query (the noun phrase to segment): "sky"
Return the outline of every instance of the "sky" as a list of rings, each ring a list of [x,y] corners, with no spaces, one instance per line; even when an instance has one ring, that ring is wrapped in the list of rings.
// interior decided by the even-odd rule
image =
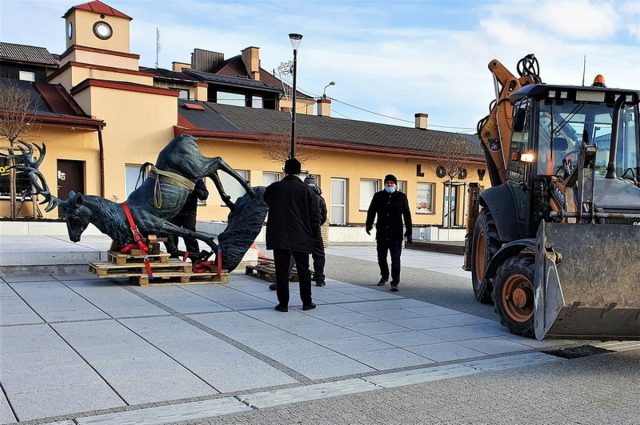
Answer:
[[[194,48],[218,51],[230,59],[247,46],[260,47],[261,67],[270,71],[293,58],[288,33],[299,33],[304,36],[298,50],[297,88],[309,95],[319,97],[331,80],[336,84],[326,88],[326,95],[333,99],[331,116],[413,127],[415,113],[429,113],[429,129],[473,133],[478,120],[488,113],[489,103],[495,97],[493,80],[486,66],[495,57],[516,75],[517,60],[532,52],[539,59],[541,79],[547,83],[581,85],[583,76],[583,64],[586,56],[585,84],[589,85],[597,73],[603,74],[609,87],[640,89],[640,1],[520,0],[501,1],[465,0],[259,0],[105,0],[107,4],[131,17],[131,52],[141,55],[140,66],[154,67],[156,60],[156,27],[160,33],[159,68],[170,68],[173,61],[188,62]],[[65,51],[64,12],[84,0],[0,0],[0,41],[46,47],[52,54]]]

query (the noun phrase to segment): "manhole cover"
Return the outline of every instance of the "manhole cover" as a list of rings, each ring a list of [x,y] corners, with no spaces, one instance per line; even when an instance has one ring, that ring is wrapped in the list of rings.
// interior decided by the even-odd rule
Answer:
[[[601,348],[590,345],[583,345],[581,346],[573,347],[542,351],[545,353],[563,358],[571,359],[596,355],[613,352],[609,350]]]

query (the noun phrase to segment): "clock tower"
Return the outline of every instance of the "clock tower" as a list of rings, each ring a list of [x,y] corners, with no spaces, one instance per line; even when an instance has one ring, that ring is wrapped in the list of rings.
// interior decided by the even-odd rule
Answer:
[[[97,0],[71,7],[64,15],[66,32],[66,44],[67,50],[73,46],[80,46],[123,53],[130,53],[130,42],[129,25],[132,18],[121,12]]]

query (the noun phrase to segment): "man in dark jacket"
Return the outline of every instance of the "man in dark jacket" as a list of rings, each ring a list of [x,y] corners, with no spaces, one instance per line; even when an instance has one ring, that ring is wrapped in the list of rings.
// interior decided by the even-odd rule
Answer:
[[[298,176],[301,171],[301,164],[296,158],[286,160],[284,169],[286,176],[280,181],[274,183],[267,187],[264,193],[264,199],[269,208],[266,236],[267,249],[273,249],[276,274],[277,295],[279,304],[274,308],[282,313],[288,311],[289,295],[289,269],[290,257],[293,256],[296,264],[299,280],[300,295],[303,305],[303,310],[311,310],[317,306],[312,302],[311,291],[311,277],[309,267],[309,253],[313,251],[316,241],[320,233],[320,213],[316,196],[312,189],[303,183]]]
[[[377,214],[376,230],[377,252],[381,278],[377,285],[384,286],[389,278],[389,269],[387,261],[387,251],[391,256],[391,291],[397,291],[400,278],[401,265],[400,260],[403,237],[403,217],[406,230],[404,234],[408,243],[412,243],[412,221],[407,198],[404,193],[397,191],[397,178],[390,174],[384,177],[384,190],[375,193],[367,212],[366,231],[369,235],[373,227],[374,218]]]
[[[169,221],[176,225],[194,231],[196,230],[196,213],[198,200],[204,201],[208,198],[209,193],[203,180],[199,178],[195,184],[194,190],[189,194],[180,212],[174,218]],[[189,237],[184,237],[186,251],[192,257],[199,257],[200,251],[198,242],[195,238]],[[179,237],[173,234],[165,244],[168,252],[175,257],[182,255],[178,248]]]
[[[312,255],[314,270],[314,279],[316,283],[316,286],[320,287],[325,286],[325,274],[324,276],[325,258],[324,243],[320,234],[318,236],[313,249],[311,253]],[[327,214],[327,210],[325,201],[321,195],[322,193],[321,189],[317,184],[314,176],[309,175],[305,178],[304,183],[311,187],[317,196],[318,205],[320,212],[320,225],[322,225],[326,222]]]

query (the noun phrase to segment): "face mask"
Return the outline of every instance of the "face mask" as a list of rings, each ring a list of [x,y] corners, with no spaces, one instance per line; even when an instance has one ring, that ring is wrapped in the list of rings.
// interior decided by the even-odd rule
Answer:
[[[385,186],[385,191],[388,193],[394,193],[396,190],[396,186]]]

